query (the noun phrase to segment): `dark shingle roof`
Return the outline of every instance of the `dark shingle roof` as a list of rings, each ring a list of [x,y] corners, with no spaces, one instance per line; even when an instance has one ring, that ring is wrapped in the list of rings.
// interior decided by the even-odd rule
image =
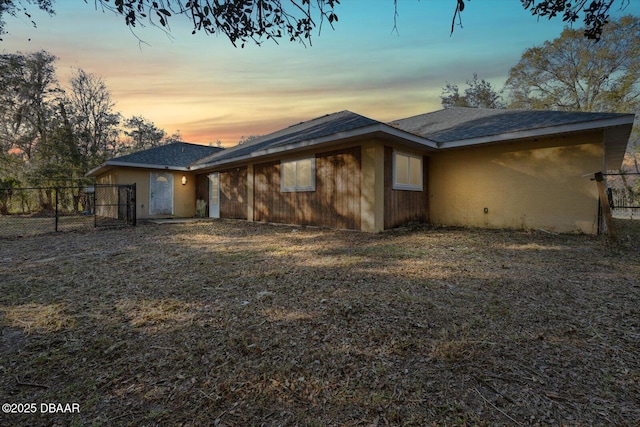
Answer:
[[[575,124],[622,117],[626,114],[612,113],[572,112],[537,110],[504,110],[469,108],[452,108],[393,121],[389,125],[413,134],[421,136],[440,143],[444,143],[499,135],[507,133],[522,132],[545,128]]]
[[[503,110],[464,108],[452,108],[397,120],[386,124],[349,111],[341,111],[297,124],[257,138],[249,142],[226,149],[180,142],[154,148],[111,159],[88,175],[95,175],[105,167],[122,165],[178,168],[201,169],[287,150],[296,149],[318,144],[337,141],[369,132],[389,135],[393,134],[399,141],[416,142],[432,148],[445,148],[466,146],[600,128],[615,127],[621,131],[615,134],[610,131],[605,145],[607,161],[613,165],[621,162],[633,120],[633,114],[575,112],[531,110]]]
[[[306,141],[310,141],[375,124],[381,124],[381,122],[365,117],[349,111],[341,111],[297,124],[258,138],[249,142],[226,149],[222,152],[213,154],[194,163],[195,167],[206,165],[213,162],[226,161],[251,155],[253,153],[274,149]]]
[[[222,148],[182,142],[175,142],[165,145],[156,147],[111,159],[107,162],[129,163],[139,165],[159,165],[173,167],[187,167],[194,162],[205,157],[224,150]]]

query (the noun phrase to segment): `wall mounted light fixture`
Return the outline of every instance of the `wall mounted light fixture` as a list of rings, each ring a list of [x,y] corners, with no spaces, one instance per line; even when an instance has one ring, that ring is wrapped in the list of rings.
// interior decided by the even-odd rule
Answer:
[[[182,185],[186,185],[187,181],[187,179],[186,175],[183,175],[181,181]]]

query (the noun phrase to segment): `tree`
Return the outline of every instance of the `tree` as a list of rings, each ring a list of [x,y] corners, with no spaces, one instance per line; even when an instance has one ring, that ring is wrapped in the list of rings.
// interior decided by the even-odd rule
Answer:
[[[447,82],[445,88],[443,88],[441,95],[442,106],[445,108],[460,107],[483,108],[504,108],[505,105],[499,92],[494,89],[490,83],[485,80],[478,80],[478,76],[474,73],[472,80],[467,80],[466,83],[468,87],[465,91],[463,96],[460,94],[458,86]]]
[[[31,19],[31,16],[26,5],[20,0],[0,0],[0,35],[5,34],[4,27],[5,22],[3,21],[2,17],[8,15],[15,17],[21,12],[28,18]],[[34,3],[42,10],[52,15],[54,12],[52,5],[52,0],[27,0],[28,3]],[[34,21],[30,21],[35,28],[36,25]]]
[[[562,14],[563,21],[567,22],[574,23],[580,19],[580,13],[584,14],[582,20],[584,24],[583,36],[590,40],[599,40],[606,25],[609,21],[609,12],[616,0],[520,0],[525,10],[529,10],[534,16],[552,18]],[[630,0],[620,0],[620,7],[621,10],[630,4]]]
[[[262,37],[273,40],[286,36],[291,41],[297,40],[304,43],[310,41],[311,33],[317,26],[321,27],[325,20],[332,26],[338,19],[335,9],[341,0],[222,0],[187,1],[184,5],[180,0],[135,0],[127,2],[116,2],[116,6],[111,6],[107,0],[98,0],[102,7],[116,12],[124,16],[126,25],[134,26],[140,22],[140,18],[147,18],[153,24],[168,28],[170,16],[177,15],[186,16],[193,25],[192,33],[203,31],[209,34],[225,34],[236,47],[238,40],[242,45],[250,39],[259,44]],[[608,13],[614,3],[619,2],[623,6],[629,4],[630,0],[521,0],[523,8],[530,11],[534,16],[553,18],[562,13],[563,20],[573,23],[579,20],[582,14],[585,27],[584,36],[590,39],[598,39],[609,18]],[[452,24],[452,33],[456,18],[460,16],[465,7],[465,0],[451,0],[455,6]],[[398,0],[393,0],[396,17],[398,13]],[[488,8],[500,6],[485,6]]]
[[[130,118],[125,120],[124,126],[129,129],[131,129],[123,133],[131,139],[130,147],[132,151],[138,151],[166,144],[166,132],[162,129],[156,127],[154,123],[141,116],[133,116]]]
[[[180,130],[175,131],[172,135],[164,137],[164,143],[167,144],[178,142],[183,142],[183,138],[181,133]]]
[[[512,101],[509,107],[532,109],[551,109],[585,111],[607,111],[634,112],[640,109],[640,17],[626,16],[609,23],[601,38],[597,43],[582,37],[580,30],[565,29],[559,38],[526,50],[517,65],[511,68],[506,85],[506,89]]]
[[[54,106],[55,100],[60,97],[61,90],[57,85],[54,64],[56,58],[45,51],[28,54],[12,54],[0,55],[0,141],[3,153],[0,171],[0,180],[4,186],[10,187],[0,193],[0,211],[8,212],[7,204],[15,194],[14,188],[20,183],[39,185],[47,164],[54,164],[52,158],[41,149],[52,144],[55,138],[54,126],[56,113]],[[51,193],[46,194],[39,190],[38,197],[41,207],[45,209],[51,206]]]
[[[143,26],[147,23],[170,31],[170,22],[174,17],[178,16],[192,23],[192,34],[201,31],[207,34],[225,35],[234,46],[244,46],[249,40],[259,45],[264,39],[276,41],[282,38],[307,44],[311,42],[311,36],[316,27],[319,31],[326,21],[331,27],[339,20],[336,10],[341,0],[137,0],[117,0],[112,3],[108,0],[95,0],[96,7],[113,12],[124,17],[125,24],[130,27]],[[582,20],[585,26],[584,36],[591,39],[599,39],[603,28],[609,19],[609,12],[612,6],[617,3],[623,7],[629,4],[631,0],[521,0],[523,8],[530,11],[533,16],[553,18],[560,15],[564,21],[572,23]],[[0,18],[5,14],[15,15],[20,10],[30,17],[26,6],[31,0],[0,0]],[[452,32],[465,7],[465,0],[450,0],[454,10],[452,24]],[[40,9],[53,14],[52,0],[33,0]],[[488,4],[484,6],[488,12],[499,6]],[[398,0],[393,0],[396,17],[398,14]],[[2,32],[2,25],[0,21],[0,35]]]
[[[241,136],[240,140],[239,140],[237,145],[240,145],[249,143],[261,137],[261,135],[250,135],[248,136]]]
[[[8,215],[8,205],[10,202],[14,192],[14,188],[18,186],[20,182],[13,178],[8,178],[4,179],[0,178],[0,215]]]
[[[71,182],[83,178],[82,162],[75,135],[67,114],[65,105],[61,101],[50,123],[49,138],[45,141],[39,141],[35,148],[35,155],[33,159],[30,178],[40,185],[53,185],[66,186]]]
[[[0,146],[4,155],[11,150],[17,150],[28,160],[32,157],[35,145],[40,141],[47,141],[49,127],[48,123],[52,114],[50,103],[61,91],[56,80],[54,64],[56,57],[44,51],[34,53],[28,54],[6,54],[0,55]]]
[[[68,191],[64,197],[78,209],[84,176],[91,169],[116,154],[121,147],[120,134],[120,114],[114,111],[110,93],[102,79],[78,69],[71,80],[66,94],[60,87],[55,76],[55,57],[44,51],[28,54],[0,54],[0,184],[15,187],[17,182],[24,185],[51,186],[69,186],[71,182],[78,184],[75,195]],[[132,130],[126,134],[133,138],[141,149],[168,142],[173,138],[181,139],[179,133],[166,139],[166,133],[151,122],[139,116],[134,116],[126,122]],[[51,208],[51,192],[40,191],[38,196],[41,209]],[[0,210],[5,209],[14,191],[8,190],[0,195]]]
[[[113,111],[114,105],[110,93],[102,79],[79,68],[76,73],[71,79],[70,83],[71,89],[66,95],[65,106],[77,145],[81,172],[83,174],[106,160],[114,154],[119,145],[118,136],[119,131],[118,127],[121,118],[119,113]]]

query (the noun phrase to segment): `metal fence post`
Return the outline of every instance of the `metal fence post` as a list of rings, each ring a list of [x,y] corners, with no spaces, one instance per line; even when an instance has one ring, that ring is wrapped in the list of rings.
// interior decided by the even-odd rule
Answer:
[[[136,184],[135,182],[132,186],[133,194],[131,200],[131,205],[133,217],[132,225],[135,226],[137,225],[137,221],[136,202],[136,196],[137,198],[136,191]]]
[[[59,231],[58,230],[58,213],[59,213],[58,209],[59,195],[58,197],[59,189],[60,188],[56,187],[54,188],[55,194],[55,232]]]
[[[97,194],[99,186],[99,184],[95,182],[94,186],[93,199],[92,211],[93,209],[94,228],[97,228]]]

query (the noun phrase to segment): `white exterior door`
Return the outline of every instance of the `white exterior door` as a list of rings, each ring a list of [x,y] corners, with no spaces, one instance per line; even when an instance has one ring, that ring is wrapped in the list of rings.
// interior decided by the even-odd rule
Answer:
[[[220,218],[220,178],[219,173],[213,173],[209,175],[209,217],[214,218]]]
[[[173,215],[173,174],[165,172],[151,172],[150,177],[150,192],[149,215]]]

